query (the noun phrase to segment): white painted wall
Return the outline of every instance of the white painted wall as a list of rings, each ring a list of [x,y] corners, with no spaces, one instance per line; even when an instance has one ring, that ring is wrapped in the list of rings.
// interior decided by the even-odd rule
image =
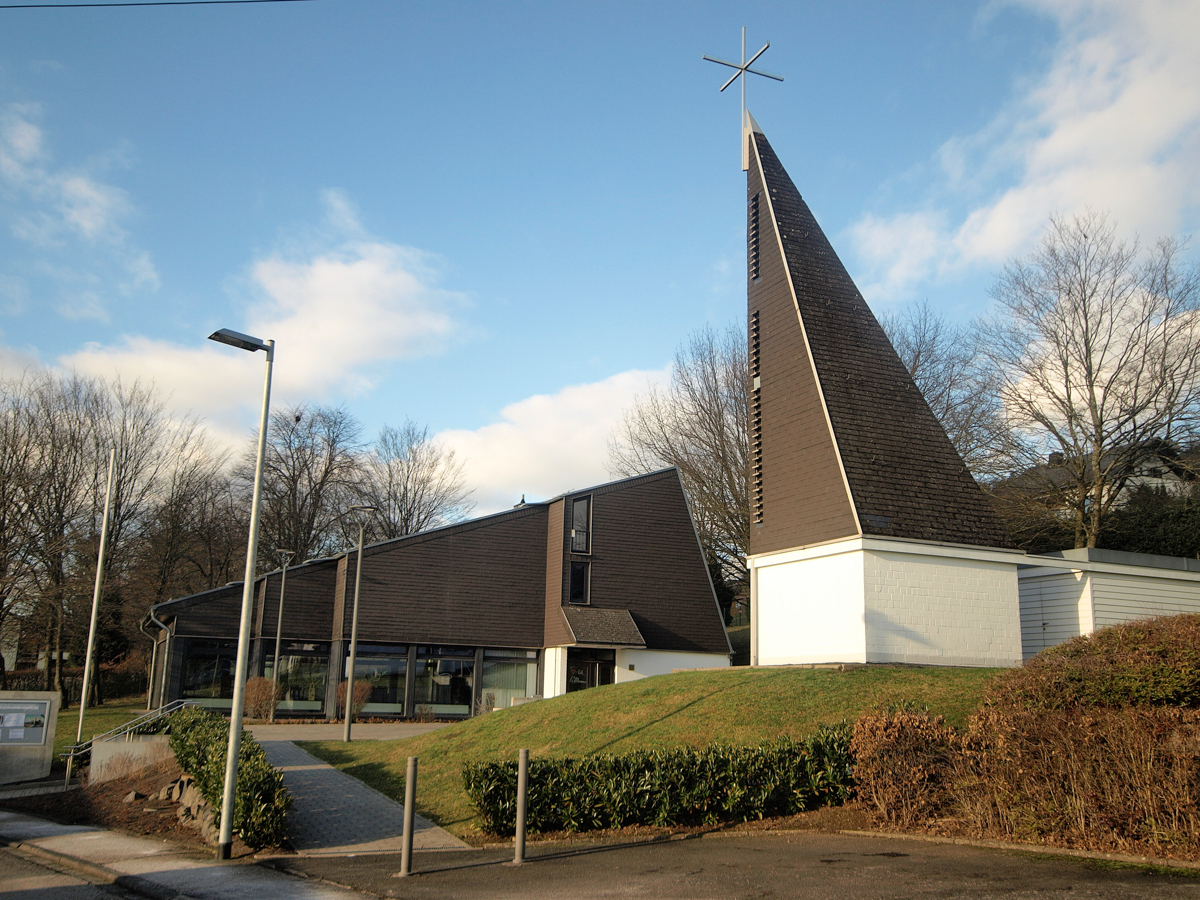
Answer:
[[[1091,579],[1095,627],[1100,628],[1134,619],[1188,613],[1200,613],[1200,576],[1191,572],[1139,568],[1135,571],[1094,571],[1090,573]]]
[[[1023,658],[1028,659],[1045,649],[1092,630],[1092,619],[1090,581],[1087,573],[1072,571],[1052,571],[1040,570],[1019,572],[1019,587]]]
[[[566,694],[567,680],[567,647],[552,647],[544,649],[544,670],[543,697],[548,698]]]
[[[866,662],[866,639],[864,617],[864,565],[862,549],[835,545],[826,553],[797,559],[786,556],[756,560],[755,616],[757,664],[768,665],[838,662]]]
[[[1022,651],[1016,555],[981,554],[959,547],[876,541],[867,542],[864,557],[866,656],[867,662],[965,666],[1012,666],[1020,663]]]
[[[729,666],[729,658],[724,654],[667,651],[636,649],[617,649],[615,656],[615,681],[620,684],[655,675],[668,674],[674,669],[720,668]]]

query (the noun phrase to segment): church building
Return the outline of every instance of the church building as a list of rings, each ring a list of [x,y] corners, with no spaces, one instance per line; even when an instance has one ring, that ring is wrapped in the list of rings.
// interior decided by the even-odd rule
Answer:
[[[1025,555],[1011,547],[1004,527],[924,399],[760,128],[747,112],[743,131],[747,184],[748,331],[751,386],[751,661],[759,665],[838,662],[1010,666],[1022,660],[1017,570]]]

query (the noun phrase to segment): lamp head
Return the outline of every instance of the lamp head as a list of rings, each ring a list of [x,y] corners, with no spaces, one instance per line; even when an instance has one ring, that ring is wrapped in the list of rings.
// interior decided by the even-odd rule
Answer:
[[[228,329],[220,329],[209,336],[210,340],[222,343],[252,352],[269,349],[268,344],[258,338]]]

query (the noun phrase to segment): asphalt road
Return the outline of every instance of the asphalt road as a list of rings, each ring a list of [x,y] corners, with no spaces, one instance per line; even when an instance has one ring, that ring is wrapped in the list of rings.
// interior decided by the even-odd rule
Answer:
[[[787,898],[793,900],[908,900],[912,898],[1003,900],[1062,898],[1073,900],[1142,900],[1149,898],[1200,898],[1200,876],[1168,874],[1092,861],[925,842],[816,833],[799,834],[602,845],[529,845],[529,861],[521,867],[508,866],[512,851],[432,852],[414,853],[415,877],[396,878],[401,860],[397,854],[363,855],[347,858],[281,858],[278,866],[380,895],[403,898],[470,898],[537,900],[544,898],[679,898],[683,900],[739,900],[743,898]]]
[[[56,870],[8,849],[0,849],[0,896],[7,900],[112,900],[116,897],[126,897],[141,900],[133,895],[108,886],[101,887],[88,882],[78,875]]]

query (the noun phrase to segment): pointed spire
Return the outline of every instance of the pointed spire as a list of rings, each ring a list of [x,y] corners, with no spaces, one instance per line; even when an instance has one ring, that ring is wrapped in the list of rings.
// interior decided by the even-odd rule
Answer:
[[[742,171],[748,171],[750,158],[750,139],[753,134],[762,134],[761,129],[747,108],[744,112],[742,136]]]
[[[967,469],[757,124],[748,114],[744,126],[748,159],[749,243],[750,280],[748,289],[752,393],[752,553],[757,554],[859,535],[999,547],[1008,546],[1007,531]]]

